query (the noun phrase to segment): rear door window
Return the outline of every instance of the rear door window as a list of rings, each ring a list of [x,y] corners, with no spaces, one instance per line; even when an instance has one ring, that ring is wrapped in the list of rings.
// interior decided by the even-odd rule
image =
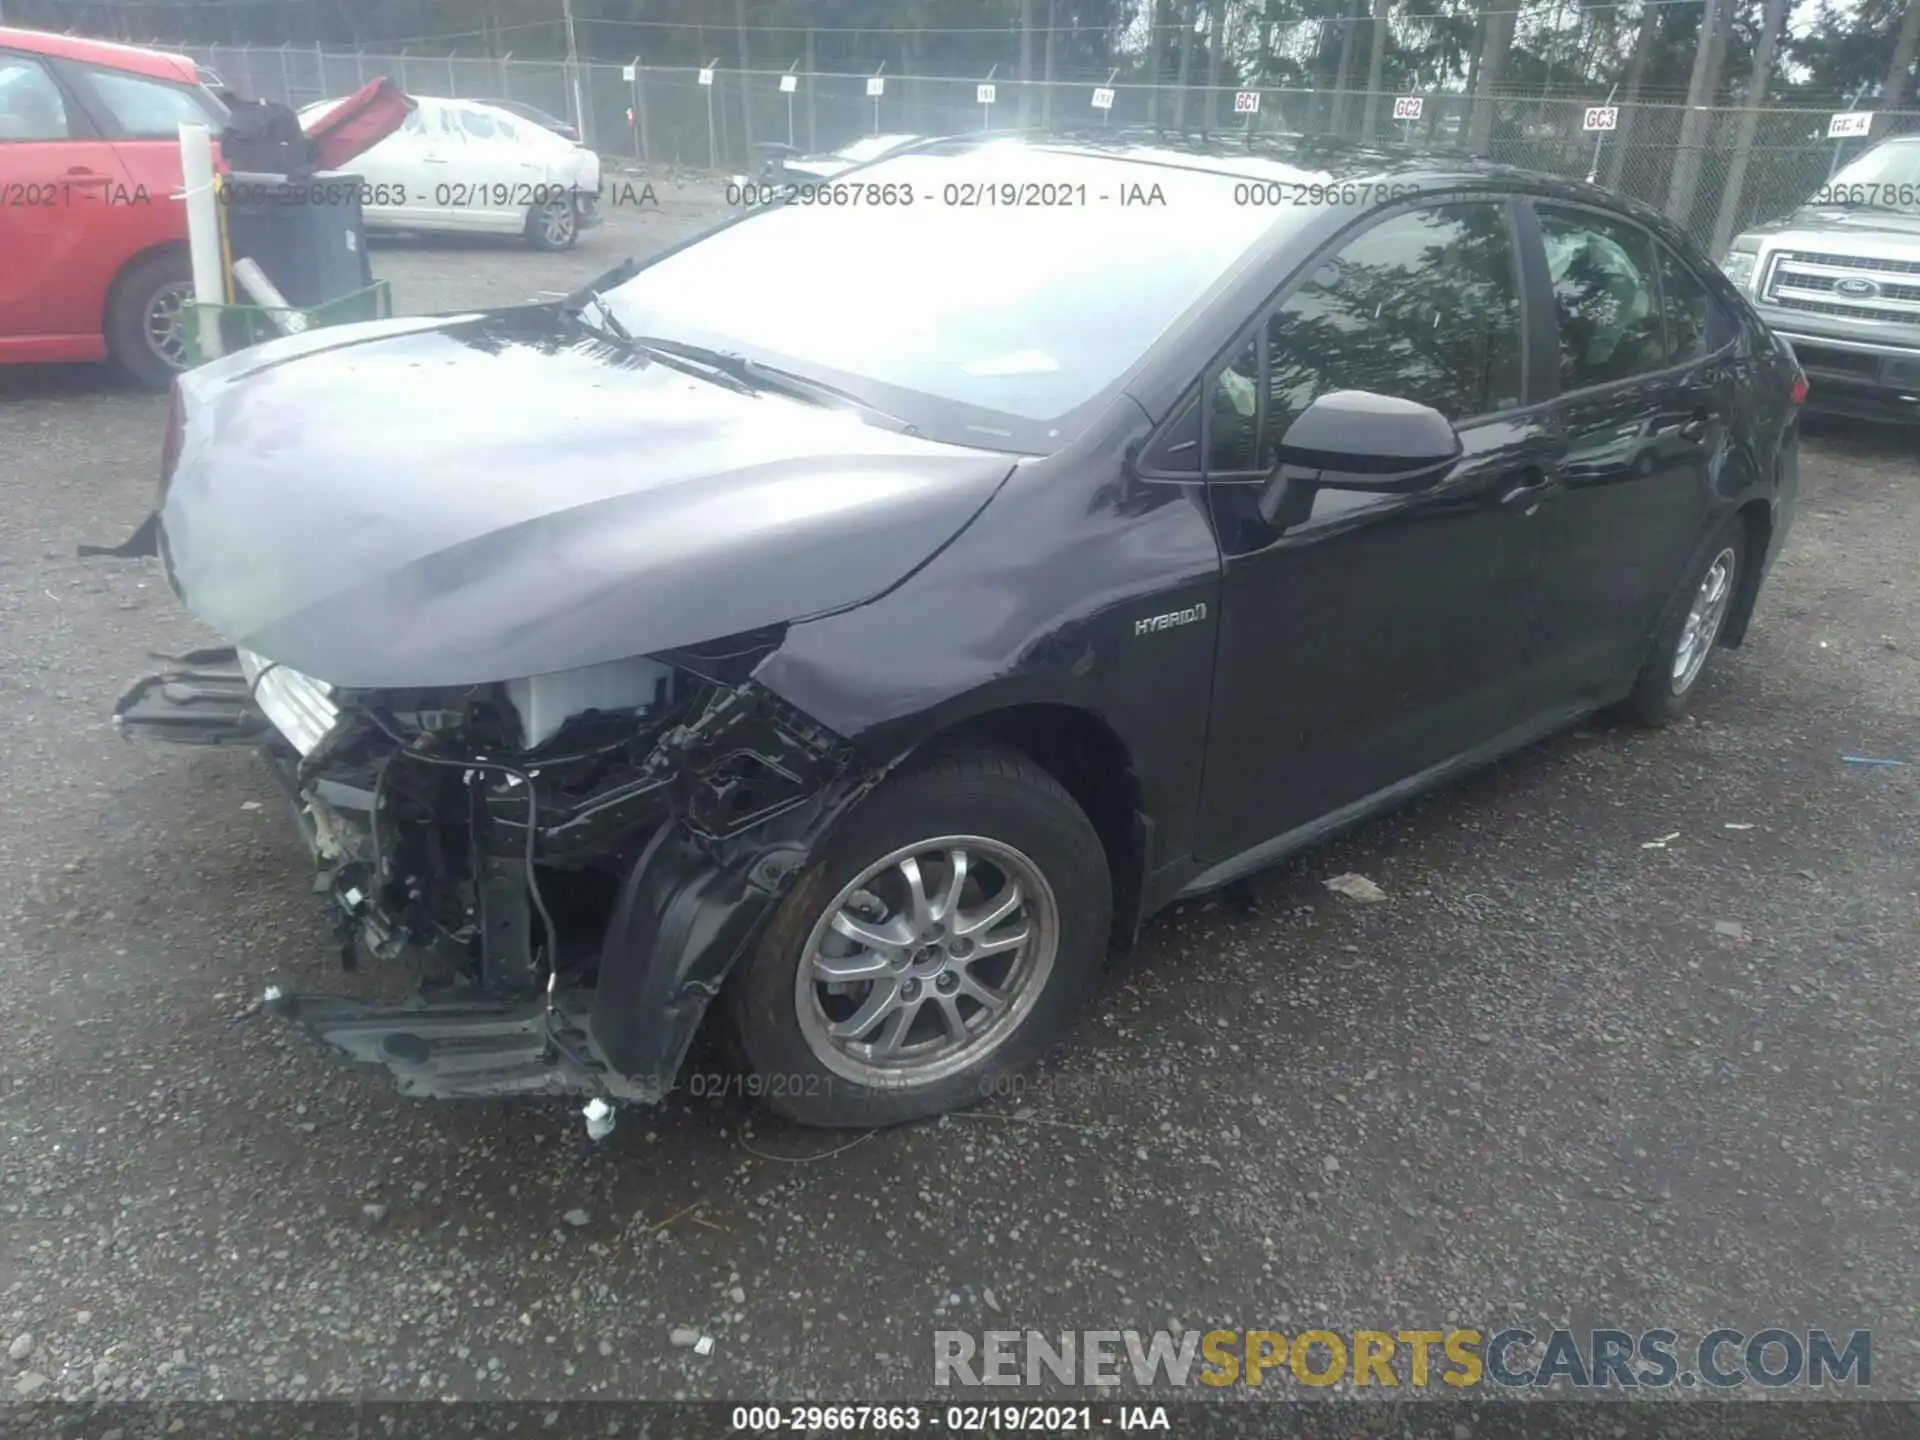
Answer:
[[[203,98],[197,87],[171,83],[140,75],[90,66],[81,68],[91,89],[108,111],[117,129],[116,138],[149,139],[177,139],[179,125],[184,122],[218,128],[224,121]]]
[[[1665,368],[1668,362],[1662,324],[1653,238],[1637,227],[1593,211],[1542,204],[1537,207],[1553,289],[1558,335],[1560,379],[1563,391],[1573,391],[1616,382]]]

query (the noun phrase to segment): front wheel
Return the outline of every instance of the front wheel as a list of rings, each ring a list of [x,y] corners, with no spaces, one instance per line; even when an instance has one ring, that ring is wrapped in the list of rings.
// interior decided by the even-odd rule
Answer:
[[[890,1125],[966,1107],[1035,1060],[1076,1016],[1101,965],[1112,916],[1111,882],[1100,840],[1082,811],[1053,778],[1023,758],[1001,751],[975,751],[936,760],[892,779],[859,807],[786,897],[728,992],[727,1017],[735,1047],[769,1108],[804,1124],[839,1127]]]
[[[1719,638],[1735,600],[1748,558],[1747,526],[1736,516],[1714,536],[1683,580],[1662,630],[1622,710],[1631,718],[1654,728],[1668,725],[1685,712],[1697,682]]]
[[[526,225],[526,234],[530,244],[539,251],[559,251],[571,248],[578,239],[578,219],[573,196],[569,193],[534,208],[529,213]]]

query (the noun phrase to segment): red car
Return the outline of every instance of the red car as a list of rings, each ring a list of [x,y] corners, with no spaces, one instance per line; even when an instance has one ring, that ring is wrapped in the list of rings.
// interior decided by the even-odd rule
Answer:
[[[204,123],[217,135],[226,125],[229,111],[204,84],[193,60],[180,55],[31,30],[0,28],[0,363],[113,359],[145,384],[162,385],[184,364],[180,303],[192,295],[177,127],[182,120]]]

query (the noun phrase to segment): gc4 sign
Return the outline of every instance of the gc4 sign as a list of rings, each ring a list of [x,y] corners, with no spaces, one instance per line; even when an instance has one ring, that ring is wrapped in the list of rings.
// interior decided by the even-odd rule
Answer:
[[[1091,103],[1094,109],[1110,110],[1114,104],[1115,92],[1111,87],[1097,87],[1092,92]]]
[[[1582,129],[1587,132],[1604,131],[1613,131],[1617,129],[1618,113],[1618,106],[1597,106],[1585,108]]]
[[[790,74],[783,74],[779,81],[779,90],[783,93],[794,93],[797,89],[797,76]]]
[[[714,71],[709,68],[701,68],[698,73],[697,79],[699,84],[703,86],[712,86],[714,82]]]
[[[1415,96],[1400,96],[1395,98],[1393,106],[1393,119],[1398,120],[1417,120],[1421,118],[1423,110],[1423,97]]]
[[[994,104],[996,96],[996,85],[989,83],[981,83],[976,86],[976,103],[984,106]]]
[[[1260,93],[1256,91],[1236,92],[1234,99],[1234,112],[1238,114],[1248,114],[1257,113],[1260,108]]]
[[[1832,114],[1828,130],[1828,138],[1862,137],[1870,134],[1873,117],[1872,112],[1845,112]]]
[[[881,97],[884,93],[884,77],[875,76],[867,78],[865,86],[865,92],[868,97]]]

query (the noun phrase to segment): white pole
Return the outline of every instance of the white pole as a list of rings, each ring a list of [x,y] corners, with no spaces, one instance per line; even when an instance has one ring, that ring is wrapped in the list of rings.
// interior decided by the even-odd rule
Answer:
[[[183,175],[183,198],[186,210],[201,359],[220,356],[219,309],[226,301],[218,203],[215,192],[210,131],[204,124],[183,121],[177,124]]]

